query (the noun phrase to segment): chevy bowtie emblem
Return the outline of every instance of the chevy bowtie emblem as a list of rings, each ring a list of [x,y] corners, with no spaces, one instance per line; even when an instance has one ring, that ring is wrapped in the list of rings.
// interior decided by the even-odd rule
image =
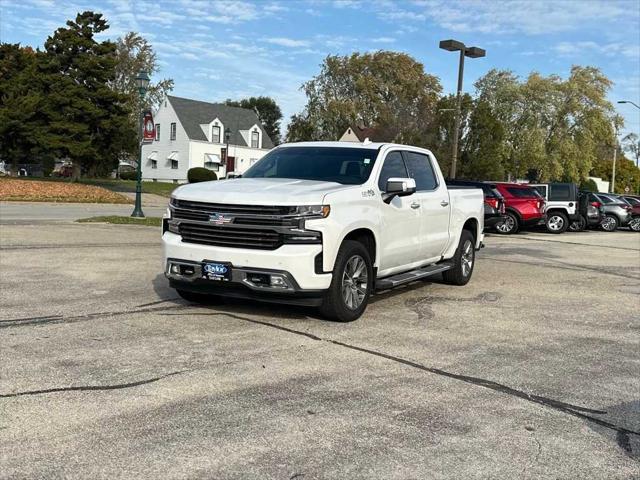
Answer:
[[[209,215],[209,221],[214,224],[217,225],[221,225],[231,223],[234,217],[219,213],[213,213]]]

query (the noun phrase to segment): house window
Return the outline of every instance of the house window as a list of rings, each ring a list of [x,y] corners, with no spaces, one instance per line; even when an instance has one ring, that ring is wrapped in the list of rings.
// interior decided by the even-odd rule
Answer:
[[[219,164],[214,162],[205,162],[204,165],[204,167],[213,171],[219,171]]]
[[[176,123],[171,123],[170,126],[170,140],[176,140]]]
[[[171,168],[174,169],[178,169],[178,160],[171,160]]]
[[[212,142],[215,143],[220,143],[220,135],[221,131],[220,126],[213,126],[212,129]]]
[[[155,140],[158,141],[160,140],[160,124],[156,124],[155,127]]]
[[[151,168],[153,169],[157,169],[157,162],[156,160],[152,160],[151,163]]]
[[[251,148],[259,148],[259,132],[257,131],[253,131],[251,135]]]

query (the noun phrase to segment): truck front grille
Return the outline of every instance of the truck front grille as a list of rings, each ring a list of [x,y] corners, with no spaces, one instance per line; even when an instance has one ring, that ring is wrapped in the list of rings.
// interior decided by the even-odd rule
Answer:
[[[269,250],[274,250],[281,246],[283,242],[283,235],[273,230],[263,229],[208,225],[181,222],[179,225],[179,230],[183,242],[235,248],[243,248]]]

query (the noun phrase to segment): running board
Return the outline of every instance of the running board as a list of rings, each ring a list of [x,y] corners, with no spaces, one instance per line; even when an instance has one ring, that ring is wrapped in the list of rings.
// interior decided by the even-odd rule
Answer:
[[[384,290],[393,288],[403,284],[407,283],[439,273],[449,270],[455,265],[452,262],[446,261],[440,263],[417,269],[376,280],[375,287],[376,290]]]

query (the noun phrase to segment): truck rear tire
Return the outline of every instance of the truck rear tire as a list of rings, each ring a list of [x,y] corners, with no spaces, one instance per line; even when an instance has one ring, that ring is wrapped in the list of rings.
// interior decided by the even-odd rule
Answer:
[[[579,232],[584,231],[587,227],[588,223],[586,218],[582,215],[579,215],[578,219],[577,219],[570,223],[569,228],[570,231],[575,232]]]
[[[475,237],[467,230],[463,230],[460,239],[458,247],[453,258],[454,266],[449,270],[443,272],[443,278],[446,283],[459,286],[466,285],[469,281],[472,275],[475,263]]]
[[[332,282],[324,297],[320,310],[323,316],[334,321],[349,322],[357,319],[364,313],[373,287],[374,278],[372,263],[369,252],[362,243],[351,240],[345,240],[340,248],[334,265]]]

